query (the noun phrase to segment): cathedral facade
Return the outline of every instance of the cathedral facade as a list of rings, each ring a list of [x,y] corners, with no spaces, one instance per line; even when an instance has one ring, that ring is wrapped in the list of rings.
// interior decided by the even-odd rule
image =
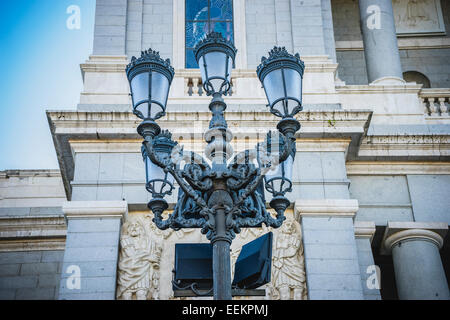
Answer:
[[[263,140],[268,129],[276,127],[277,119],[269,112],[265,95],[255,71],[262,59],[274,46],[285,47],[291,54],[299,53],[306,66],[303,81],[303,110],[296,117],[303,127],[297,134],[292,193],[287,194],[291,204],[286,213],[287,219],[280,229],[267,228],[243,229],[233,242],[231,256],[233,266],[243,245],[269,232],[274,232],[271,282],[262,287],[266,296],[235,298],[242,299],[320,300],[449,299],[450,263],[450,90],[450,2],[441,0],[96,0],[93,52],[81,66],[84,87],[76,110],[46,111],[59,165],[58,170],[8,170],[0,172],[0,299],[178,300],[171,285],[175,243],[209,243],[198,229],[160,231],[152,221],[153,213],[146,208],[151,196],[145,189],[145,171],[141,153],[141,138],[135,130],[141,121],[132,113],[130,90],[125,70],[132,57],[150,48],[171,61],[176,73],[170,89],[166,116],[157,121],[160,126],[171,131],[174,139],[187,149],[202,154],[206,145],[204,135],[210,121],[209,100],[202,87],[202,79],[193,51],[194,45],[210,31],[219,32],[238,49],[231,82],[233,91],[224,99],[228,106],[225,116],[234,135],[231,143],[235,151],[250,149]],[[168,200],[170,213],[177,201],[176,191]]]

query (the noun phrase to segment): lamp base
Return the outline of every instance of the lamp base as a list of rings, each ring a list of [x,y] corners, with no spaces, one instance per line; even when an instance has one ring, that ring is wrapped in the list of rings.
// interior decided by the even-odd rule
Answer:
[[[285,210],[289,207],[291,203],[290,202],[288,199],[282,196],[277,196],[273,198],[270,203],[270,207],[274,209],[277,213],[279,215],[280,215],[284,214]]]
[[[165,200],[160,198],[153,198],[148,204],[148,208],[154,213],[155,217],[160,216],[161,216],[164,211],[168,209],[169,206]]]
[[[148,120],[145,120],[138,126],[137,131],[139,135],[140,135],[144,138],[149,137],[153,138],[158,135],[161,131],[161,129],[159,125],[153,120],[146,119]]]
[[[295,133],[300,130],[301,126],[299,122],[295,119],[290,117],[289,118],[285,118],[280,121],[277,126],[277,129],[284,135],[289,138],[294,138]]]

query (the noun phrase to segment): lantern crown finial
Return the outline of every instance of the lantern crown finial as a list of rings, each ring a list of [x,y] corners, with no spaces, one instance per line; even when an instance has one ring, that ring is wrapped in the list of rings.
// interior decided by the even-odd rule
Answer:
[[[194,50],[197,61],[198,61],[199,57],[199,53],[203,53],[201,49],[205,47],[216,46],[224,48],[225,48],[229,49],[227,50],[230,56],[234,59],[238,50],[235,47],[232,41],[228,40],[219,32],[217,32],[213,31],[209,33],[202,39],[196,44]]]
[[[234,61],[236,55],[238,50],[234,46],[233,42],[224,38],[222,34],[218,32],[213,31],[209,33],[195,45],[194,52],[197,62],[198,62],[201,56],[206,53],[212,51],[217,50],[226,52]]]
[[[175,70],[171,65],[170,59],[165,59],[167,60],[162,59],[159,52],[155,51],[150,48],[150,49],[141,52],[141,57],[138,58],[134,56],[131,58],[131,62],[126,66],[126,72],[129,79],[132,74],[134,69],[138,66],[142,64],[153,64],[161,66],[167,70],[165,73],[171,82],[175,74]]]
[[[289,63],[291,62],[293,66],[298,65],[297,69],[303,77],[303,75],[305,66],[303,61],[302,61],[298,52],[293,55],[288,52],[285,47],[281,47],[273,46],[275,47],[268,52],[269,55],[267,59],[264,55],[261,59],[261,64],[257,67],[257,71],[258,77],[262,80],[267,73],[263,71],[272,68],[267,68],[268,66],[277,62],[285,61]]]

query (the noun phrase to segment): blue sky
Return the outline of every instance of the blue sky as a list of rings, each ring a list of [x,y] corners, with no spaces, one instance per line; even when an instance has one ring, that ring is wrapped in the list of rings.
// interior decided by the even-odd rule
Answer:
[[[95,0],[16,0],[12,1],[0,1],[0,39],[2,47],[0,51],[0,65],[2,72],[0,83],[1,104],[0,109],[0,170],[13,169],[57,169],[58,164],[46,116],[45,110],[76,109],[82,89],[82,80],[79,64],[87,60],[92,51],[95,10]],[[66,22],[72,15],[67,13],[67,8],[72,5],[80,7],[80,29],[69,29]]]

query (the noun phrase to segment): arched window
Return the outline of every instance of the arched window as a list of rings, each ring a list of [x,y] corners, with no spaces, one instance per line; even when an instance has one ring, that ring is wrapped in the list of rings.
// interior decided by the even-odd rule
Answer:
[[[185,7],[185,24],[186,64],[185,68],[199,68],[194,56],[193,49],[196,43],[208,33],[212,31],[220,32],[225,38],[234,42],[233,17],[233,7],[232,0],[186,0]]]
[[[430,80],[423,74],[419,72],[415,71],[408,71],[403,73],[403,77],[406,82],[415,82],[418,84],[422,84],[423,86],[423,88],[429,88],[431,87],[430,82]]]

